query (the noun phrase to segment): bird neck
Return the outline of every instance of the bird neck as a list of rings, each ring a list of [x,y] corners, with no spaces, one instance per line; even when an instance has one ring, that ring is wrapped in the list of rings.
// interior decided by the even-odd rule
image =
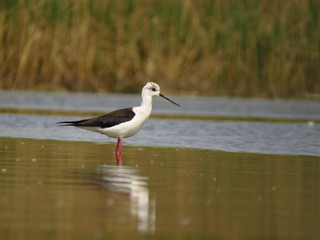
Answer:
[[[151,112],[152,108],[152,96],[148,95],[144,95],[143,97],[142,95],[142,100],[140,108],[144,109],[146,111]]]

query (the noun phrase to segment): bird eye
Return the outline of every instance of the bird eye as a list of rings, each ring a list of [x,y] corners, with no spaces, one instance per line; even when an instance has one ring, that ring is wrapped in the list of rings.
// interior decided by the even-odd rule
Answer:
[[[155,91],[156,91],[156,88],[154,87],[150,90]]]

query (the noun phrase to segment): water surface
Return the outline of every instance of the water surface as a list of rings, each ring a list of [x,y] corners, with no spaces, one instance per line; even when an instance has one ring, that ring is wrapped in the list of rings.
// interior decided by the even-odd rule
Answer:
[[[0,239],[305,239],[316,240],[320,237],[319,184],[320,158],[316,157],[231,153],[213,151],[169,148],[142,148],[126,146],[123,158],[123,166],[116,166],[113,154],[114,145],[82,142],[9,138],[0,138]]]
[[[288,123],[284,122],[274,123],[268,122],[224,121],[208,121],[180,119],[150,119],[138,134],[130,138],[124,140],[124,145],[195,148],[226,151],[229,152],[244,152],[261,153],[320,156],[320,125],[306,122],[300,123]],[[60,121],[75,120],[80,117],[52,116],[17,114],[0,114],[0,136],[19,138],[48,139],[97,142],[102,143],[115,143],[116,140],[96,133],[85,130],[72,127],[57,127],[56,122]]]
[[[253,118],[276,119],[284,119],[320,120],[320,100],[301,100],[279,99],[254,99],[236,98],[208,97],[168,96],[173,100],[182,105],[181,109],[161,98],[154,98],[153,111],[156,114],[175,114],[191,116],[208,116],[240,118],[238,117]],[[0,109],[30,109],[45,110],[68,111],[107,112],[117,109],[128,107],[137,106],[141,103],[141,96],[138,94],[106,94],[84,93],[66,93],[44,92],[22,91],[0,91]],[[162,89],[165,95],[165,89]]]
[[[169,97],[183,106],[178,108],[164,100],[154,99],[155,118],[150,119],[138,134],[124,141],[123,166],[118,166],[113,154],[116,140],[95,133],[72,127],[57,127],[56,122],[89,117],[119,108],[138,105],[140,101],[139,95],[107,95],[0,91],[0,186],[0,239],[191,239],[319,239],[320,233],[319,187],[320,155],[320,122],[319,101],[238,99],[217,98]],[[13,112],[24,112],[29,114],[13,114]]]

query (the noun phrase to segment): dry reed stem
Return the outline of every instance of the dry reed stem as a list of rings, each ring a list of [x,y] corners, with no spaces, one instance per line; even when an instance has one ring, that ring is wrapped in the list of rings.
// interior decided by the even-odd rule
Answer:
[[[253,2],[232,0],[226,1],[181,1],[133,0],[115,1],[73,0],[59,1],[19,0],[16,4],[0,6],[0,87],[4,89],[31,89],[110,92],[110,91],[137,92],[146,81],[155,81],[173,92],[193,94],[268,97],[303,97],[320,94],[320,51],[319,47],[320,37],[320,4],[314,0]]]

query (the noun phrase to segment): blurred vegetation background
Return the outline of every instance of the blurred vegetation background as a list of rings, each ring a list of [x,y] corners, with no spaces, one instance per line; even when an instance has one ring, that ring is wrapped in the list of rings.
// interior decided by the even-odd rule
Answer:
[[[320,95],[320,0],[308,0],[261,1],[253,0],[203,0],[199,1],[183,0],[16,0],[0,0],[0,89],[20,89],[99,92],[139,92],[146,81],[155,81],[172,94],[259,97],[278,97],[303,98]]]

